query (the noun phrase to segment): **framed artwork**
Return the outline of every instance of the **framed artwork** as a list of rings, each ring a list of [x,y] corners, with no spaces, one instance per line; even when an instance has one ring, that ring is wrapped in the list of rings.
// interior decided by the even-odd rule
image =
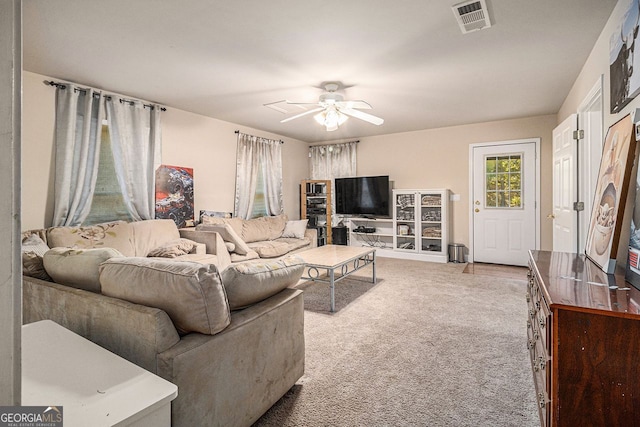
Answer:
[[[640,12],[640,0],[623,0],[626,4],[625,12],[622,19],[610,37],[610,102],[612,114],[619,112],[640,93],[640,73],[632,71],[640,69],[640,57],[636,60],[634,52],[634,46],[639,34]]]
[[[156,171],[155,182],[155,207],[157,219],[172,219],[179,228],[194,224],[194,192],[193,169],[184,167],[165,165],[160,165]]]
[[[599,171],[588,231],[585,251],[587,256],[605,272],[609,274],[614,272],[622,225],[622,218],[629,188],[632,167],[635,155],[635,139],[632,120],[630,115],[626,115],[608,129],[604,144],[602,159]]]

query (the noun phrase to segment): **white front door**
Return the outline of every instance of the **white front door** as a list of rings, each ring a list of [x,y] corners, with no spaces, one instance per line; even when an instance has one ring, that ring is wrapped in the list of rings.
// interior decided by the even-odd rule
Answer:
[[[536,248],[537,225],[536,214],[536,187],[537,183],[536,164],[536,141],[526,140],[502,144],[473,146],[472,204],[473,250],[473,261],[491,263],[526,266],[528,259],[528,251]]]
[[[553,250],[557,252],[567,252],[576,253],[578,244],[577,213],[574,209],[573,203],[577,200],[576,186],[577,182],[576,157],[576,146],[577,142],[573,137],[573,132],[577,130],[577,115],[572,114],[553,130],[553,211],[551,217],[553,221]]]

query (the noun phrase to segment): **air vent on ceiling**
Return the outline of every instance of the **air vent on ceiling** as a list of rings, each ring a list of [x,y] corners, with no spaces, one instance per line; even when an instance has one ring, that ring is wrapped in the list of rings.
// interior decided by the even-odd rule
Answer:
[[[452,7],[455,16],[460,26],[462,32],[466,33],[491,27],[491,25],[485,0],[473,0],[457,4]]]

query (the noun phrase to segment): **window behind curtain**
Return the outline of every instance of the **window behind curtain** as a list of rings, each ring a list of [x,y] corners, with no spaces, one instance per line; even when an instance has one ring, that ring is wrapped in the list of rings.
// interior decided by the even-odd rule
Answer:
[[[117,180],[112,152],[110,138],[107,124],[102,126],[98,173],[95,192],[93,198],[90,213],[82,225],[91,225],[105,222],[118,220],[131,221],[132,219],[125,205],[120,187]]]
[[[253,208],[251,214],[251,218],[255,218],[265,216],[267,215],[267,210],[266,206],[265,193],[266,193],[265,188],[264,169],[260,163],[257,177],[256,190],[253,203]]]

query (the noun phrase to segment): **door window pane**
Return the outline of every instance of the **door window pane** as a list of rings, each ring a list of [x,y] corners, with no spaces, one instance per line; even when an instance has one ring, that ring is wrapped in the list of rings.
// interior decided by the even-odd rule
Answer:
[[[485,208],[511,208],[522,209],[521,193],[522,187],[522,154],[509,154],[511,155],[493,156],[485,157]]]

